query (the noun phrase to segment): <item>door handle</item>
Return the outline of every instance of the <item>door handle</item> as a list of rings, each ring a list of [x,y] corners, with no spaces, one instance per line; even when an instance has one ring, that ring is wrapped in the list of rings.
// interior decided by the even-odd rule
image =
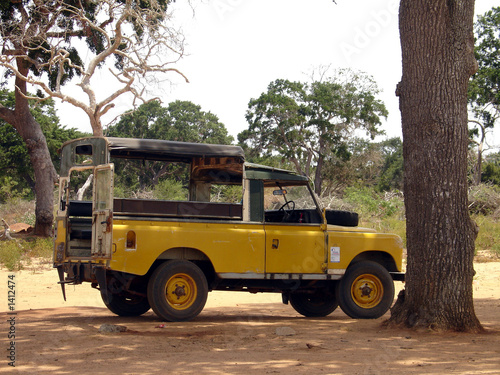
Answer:
[[[272,242],[272,249],[278,249],[279,245],[279,239],[273,239]]]

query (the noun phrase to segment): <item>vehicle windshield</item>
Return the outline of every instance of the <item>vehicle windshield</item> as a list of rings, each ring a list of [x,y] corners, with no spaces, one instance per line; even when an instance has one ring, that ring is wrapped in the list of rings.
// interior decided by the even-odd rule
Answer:
[[[280,183],[273,186],[266,186],[264,189],[264,199],[265,221],[269,223],[301,223],[320,224],[322,221],[322,216],[310,191],[307,185],[297,185],[296,183],[288,185],[285,183]]]
[[[288,186],[285,184],[272,187],[264,187],[264,210],[279,210],[283,205],[286,210],[292,203],[286,203],[292,201],[294,204],[294,209],[316,209],[316,204],[311,195],[310,191],[306,185],[298,186]]]

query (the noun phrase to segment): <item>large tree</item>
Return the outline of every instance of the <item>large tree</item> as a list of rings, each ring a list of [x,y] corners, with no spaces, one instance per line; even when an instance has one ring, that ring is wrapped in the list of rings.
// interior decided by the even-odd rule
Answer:
[[[23,141],[18,132],[9,124],[4,121],[0,120],[0,182],[2,193],[0,196],[0,201],[16,196],[33,198],[33,193],[35,189],[34,171],[27,150]],[[54,100],[47,100],[40,103],[30,101],[31,113],[40,125],[47,142],[48,149],[52,160],[57,169],[59,166],[59,158],[58,151],[63,143],[70,139],[81,137],[83,134],[75,129],[68,129],[60,125],[59,119],[56,113]],[[15,96],[14,92],[6,90],[0,90],[0,104],[7,108],[14,108],[15,104]]]
[[[310,177],[314,180],[316,193],[321,195],[324,176],[324,165],[331,160],[348,157],[349,140],[353,138],[354,131],[358,129],[365,131],[372,138],[379,133],[380,117],[387,116],[387,111],[383,103],[376,97],[379,91],[373,79],[365,74],[348,70],[338,70],[332,77],[310,83],[293,82],[279,79],[269,84],[267,92],[261,94],[259,98],[250,100],[246,117],[250,127],[238,135],[239,143],[246,143],[263,154],[269,155],[276,153],[291,161],[299,173]]]
[[[474,41],[473,28],[474,0],[402,0],[400,4],[399,21],[402,52],[403,75],[396,92],[399,97],[402,118],[405,179],[404,189],[407,220],[407,244],[408,256],[406,286],[392,310],[390,322],[412,327],[461,331],[480,331],[482,327],[475,314],[472,294],[474,243],[477,233],[477,227],[469,217],[467,202],[467,153],[468,141],[467,112],[467,90],[469,79],[478,67],[474,57]]]
[[[57,178],[41,128],[31,114],[28,102],[28,85],[36,85],[40,90],[40,96],[57,98],[74,105],[86,112],[95,135],[102,135],[102,118],[114,105],[115,100],[126,93],[131,93],[133,98],[144,101],[145,87],[151,83],[149,73],[176,71],[171,65],[183,55],[183,37],[169,26],[166,10],[170,0],[151,0],[146,2],[138,0],[49,0],[21,0],[0,2],[0,34],[3,48],[0,63],[14,77],[15,97],[15,108],[0,107],[0,118],[13,126],[26,144],[35,173],[36,191],[36,217],[35,234],[50,235],[53,221],[53,185]],[[98,68],[108,66],[109,76],[114,78],[116,86],[110,84],[97,90],[91,82]],[[81,78],[77,84],[86,100],[70,95],[70,90],[64,91],[64,85],[77,76]],[[108,63],[109,57],[115,57],[114,67]],[[35,100],[44,98],[30,97]],[[113,91],[106,90],[113,86]]]

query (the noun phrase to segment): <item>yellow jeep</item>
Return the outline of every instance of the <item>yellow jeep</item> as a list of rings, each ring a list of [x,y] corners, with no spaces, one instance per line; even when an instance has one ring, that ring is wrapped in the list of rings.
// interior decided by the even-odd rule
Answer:
[[[339,307],[352,318],[378,318],[388,310],[394,299],[394,280],[403,280],[402,265],[402,241],[397,235],[377,233],[372,230],[358,227],[358,217],[355,213],[322,209],[306,177],[293,172],[245,162],[243,150],[237,146],[198,144],[160,140],[102,137],[90,137],[69,141],[62,146],[59,196],[54,247],[54,265],[57,269],[65,299],[65,284],[89,283],[100,291],[104,303],[112,312],[121,316],[138,316],[152,308],[159,318],[168,321],[185,321],[195,318],[204,308],[209,291],[215,290],[282,293],[283,303],[290,303],[297,312],[308,317],[326,316]],[[179,200],[140,199],[136,197],[114,197],[115,165],[124,171],[132,160],[147,169],[153,163],[165,170],[171,164],[184,166],[190,178],[185,199]],[[239,192],[234,202],[217,202],[217,192],[229,186]]]

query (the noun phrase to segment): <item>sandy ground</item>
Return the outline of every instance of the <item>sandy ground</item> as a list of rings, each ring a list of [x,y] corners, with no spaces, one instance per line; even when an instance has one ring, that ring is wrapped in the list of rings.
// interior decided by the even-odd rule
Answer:
[[[476,313],[487,330],[486,334],[472,334],[420,332],[382,328],[382,323],[389,315],[372,321],[350,319],[339,310],[325,318],[303,318],[289,306],[282,304],[280,295],[225,292],[211,292],[205,310],[193,321],[185,323],[166,323],[164,328],[156,328],[162,323],[151,311],[138,318],[123,318],[115,316],[104,307],[98,292],[87,285],[71,286],[67,288],[67,301],[63,302],[56,271],[47,266],[35,265],[16,273],[15,367],[9,366],[9,322],[7,294],[8,272],[0,269],[2,297],[0,331],[1,342],[0,373],[19,374],[293,374],[500,374],[500,262],[475,263],[477,273],[474,284]],[[127,332],[100,334],[99,327],[105,323],[127,326]],[[398,290],[403,284],[396,282]]]

